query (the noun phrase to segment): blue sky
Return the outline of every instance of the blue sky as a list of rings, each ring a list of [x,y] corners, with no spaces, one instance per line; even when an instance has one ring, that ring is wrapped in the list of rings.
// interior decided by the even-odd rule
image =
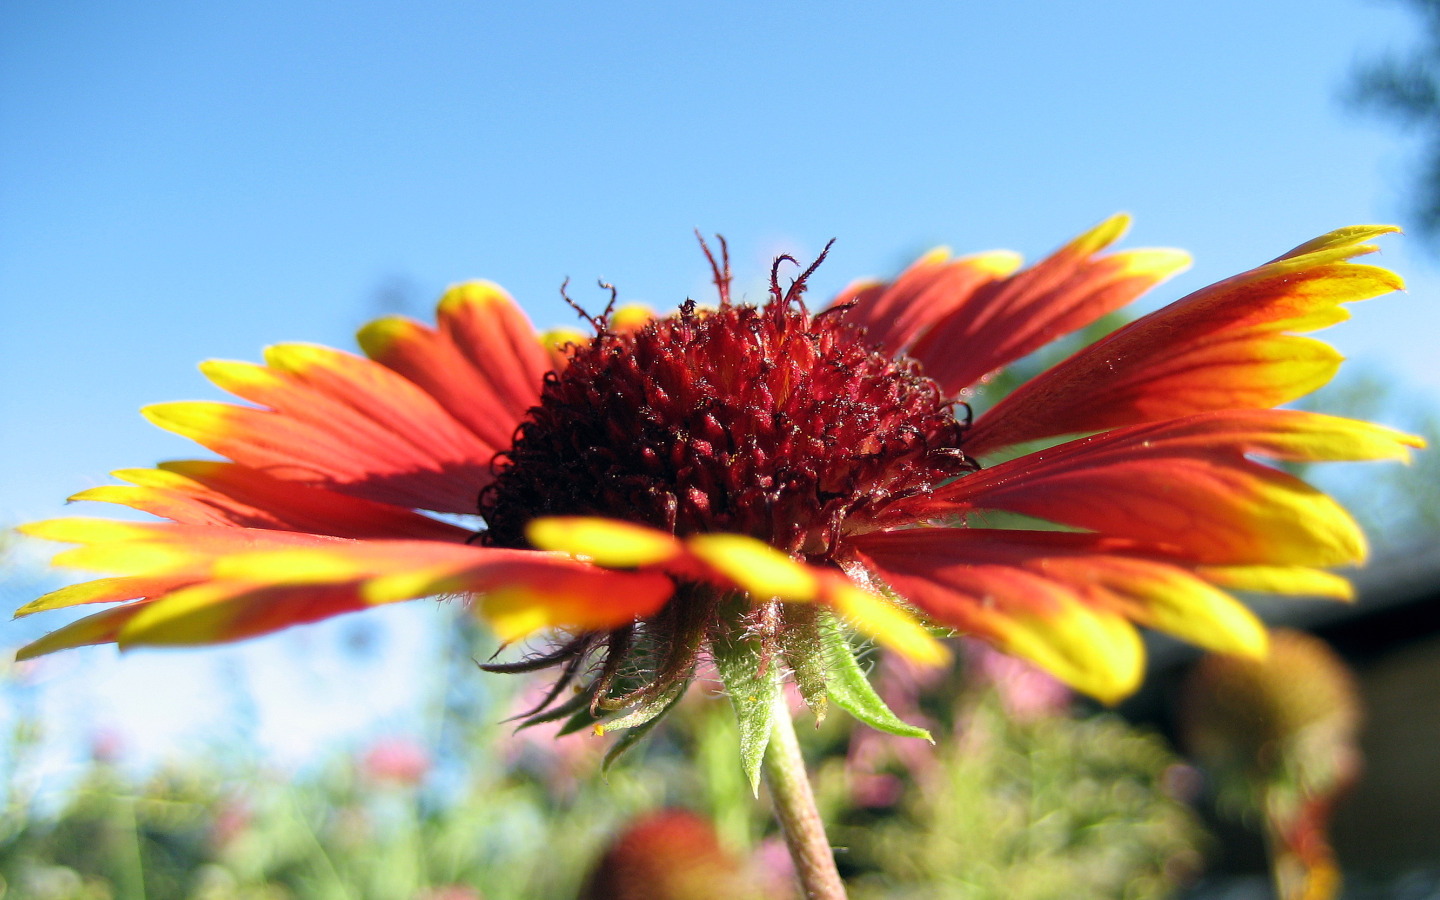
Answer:
[[[1349,0],[1177,3],[344,3],[12,2],[0,6],[0,433],[0,523],[59,514],[64,496],[107,480],[108,470],[196,455],[190,444],[147,425],[135,411],[146,402],[216,396],[193,367],[203,357],[255,359],[266,343],[300,339],[344,346],[388,292],[423,312],[447,282],[485,276],[507,285],[541,326],[572,321],[556,290],[567,275],[582,301],[596,277],[615,282],[624,298],[666,307],[709,291],[691,229],[725,233],[752,292],[776,251],[813,254],[832,236],[838,243],[813,285],[824,296],[858,275],[888,274],[935,243],[966,252],[1007,246],[1034,258],[1119,209],[1137,217],[1129,245],[1180,245],[1195,254],[1195,269],[1155,293],[1154,304],[1243,270],[1335,226],[1403,217],[1411,152],[1386,126],[1349,115],[1337,99],[1356,60],[1406,45],[1414,24],[1400,4]],[[1409,294],[1360,305],[1355,321],[1328,333],[1344,353],[1425,391],[1440,389],[1433,347],[1440,275],[1415,238],[1387,239],[1383,259],[1411,281]]]

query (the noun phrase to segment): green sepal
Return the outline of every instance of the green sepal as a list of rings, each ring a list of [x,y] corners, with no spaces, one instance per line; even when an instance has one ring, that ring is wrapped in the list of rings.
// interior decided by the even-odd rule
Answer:
[[[556,732],[556,737],[563,737],[581,731],[590,729],[601,720],[590,711],[590,703],[588,699],[580,709],[573,712],[570,717]]]
[[[824,721],[828,708],[826,660],[822,631],[822,622],[829,614],[814,604],[784,604],[781,609],[785,659],[794,675],[796,684],[804,701],[815,717],[817,725]]]
[[[562,703],[552,706],[524,719],[515,729],[517,731],[569,717],[573,723],[574,717],[582,713],[587,715],[593,693],[593,686],[589,686]],[[583,723],[570,731],[578,730],[584,727]],[[595,721],[593,716],[587,724],[591,724]]]
[[[598,713],[593,712],[595,686],[593,682],[586,687],[582,695],[584,701],[577,707],[576,700],[568,701],[565,705],[570,711],[570,718],[557,732],[557,738],[591,728],[604,720],[610,713],[603,710]],[[619,697],[640,688],[642,683],[638,677],[632,675],[616,678],[607,691],[607,697]]]
[[[684,696],[688,682],[681,682],[668,695],[653,701],[660,707],[645,720],[628,726],[618,726],[611,722],[606,728],[626,727],[627,729],[607,752],[602,761],[601,769],[602,775],[606,775],[615,761],[648,734]]]
[[[634,709],[627,713],[614,719],[597,723],[595,729],[597,734],[603,734],[613,730],[632,729],[649,724],[665,713],[680,695],[684,693],[689,684],[688,680],[677,681],[664,691],[654,696],[642,699]]]
[[[742,767],[751,785],[753,793],[757,796],[763,761],[772,731],[776,702],[781,690],[781,667],[779,659],[768,658],[761,638],[749,632],[740,616],[721,616],[721,624],[712,632],[711,651],[719,676],[732,703],[737,719]]]
[[[933,738],[928,730],[908,724],[895,715],[875,691],[858,662],[855,653],[838,620],[828,614],[820,627],[828,668],[827,688],[830,699],[861,722],[879,730],[902,737],[922,738],[934,744]]]

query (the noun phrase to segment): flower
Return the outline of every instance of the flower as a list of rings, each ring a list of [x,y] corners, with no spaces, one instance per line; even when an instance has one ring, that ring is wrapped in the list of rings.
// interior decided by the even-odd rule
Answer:
[[[730,897],[739,900],[759,900],[765,895],[746,861],[725,850],[711,822],[682,809],[660,809],[641,816],[626,825],[605,850],[581,890],[581,900],[704,900],[716,897]]]
[[[371,781],[401,786],[414,787],[422,782],[431,768],[432,761],[426,749],[413,739],[405,737],[389,737],[377,740],[366,750],[361,759],[360,769]]]
[[[97,602],[128,601],[67,625],[22,649],[22,658],[87,644],[190,645],[235,640],[380,604],[438,595],[466,596],[505,642],[546,630],[559,635],[551,650],[495,670],[562,667],[550,704],[568,683],[582,690],[543,716],[589,711],[610,728],[648,724],[679,697],[703,657],[713,659],[738,708],[776,697],[786,670],[819,713],[829,698],[867,721],[886,723],[855,662],[841,622],[923,663],[946,658],[927,625],[966,632],[1033,661],[1078,689],[1112,702],[1137,687],[1144,663],[1136,622],[1222,652],[1259,656],[1266,646],[1263,627],[1226,589],[1348,597],[1348,583],[1325,569],[1361,561],[1366,543],[1352,519],[1330,498],[1261,461],[1404,459],[1420,440],[1368,423],[1274,408],[1316,389],[1337,371],[1339,354],[1304,333],[1345,319],[1344,305],[1401,288],[1394,273],[1354,262],[1388,226],[1343,228],[1138,319],[1031,380],[970,422],[968,392],[1011,362],[1116,310],[1189,263],[1173,250],[1107,251],[1129,223],[1118,215],[1022,271],[1014,254],[926,255],[890,283],[858,282],[816,314],[802,300],[812,266],[782,290],[777,259],[764,305],[732,301],[728,255],[710,259],[720,303],[708,311],[689,301],[663,319],[608,309],[590,321],[597,333],[538,336],[509,296],[491,282],[459,284],[440,300],[436,328],[397,316],[370,323],[358,334],[365,356],[300,343],[269,347],[263,365],[212,360],[201,369],[215,383],[253,406],[194,401],[149,407],[145,416],[225,457],[115,473],[125,483],[76,494],[156,514],[164,523],[64,517],[23,527],[30,535],[77,544],[54,563],[108,575],[33,600],[19,614]],[[1026,516],[1027,527],[997,527],[994,512]],[[480,514],[478,530],[453,520]]]
[[[1209,654],[1190,672],[1181,695],[1181,730],[1188,748],[1215,778],[1217,801],[1228,814],[1263,825],[1278,897],[1317,900],[1338,896],[1342,879],[1328,833],[1332,809],[1358,779],[1362,765],[1359,736],[1363,715],[1359,684],[1342,659],[1320,637],[1281,628],[1271,632],[1271,654],[1262,661]]]

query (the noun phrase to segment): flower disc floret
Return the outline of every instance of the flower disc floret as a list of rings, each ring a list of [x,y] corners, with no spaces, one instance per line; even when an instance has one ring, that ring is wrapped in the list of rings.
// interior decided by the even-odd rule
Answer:
[[[892,500],[927,492],[940,482],[974,468],[961,451],[962,428],[936,384],[909,358],[894,359],[866,345],[862,333],[833,314],[813,316],[799,302],[775,302],[763,307],[730,304],[704,311],[689,301],[676,314],[627,333],[604,332],[585,346],[572,346],[568,366],[546,377],[539,404],[531,410],[480,503],[490,545],[523,548],[525,523],[540,516],[575,515],[621,518],[682,536],[727,531],[751,536],[795,556],[818,562],[831,558],[842,532]]]

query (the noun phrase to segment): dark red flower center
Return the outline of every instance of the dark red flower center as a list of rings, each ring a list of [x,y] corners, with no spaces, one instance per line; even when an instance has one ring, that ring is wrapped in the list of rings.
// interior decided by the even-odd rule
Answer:
[[[841,534],[893,499],[915,494],[975,467],[960,450],[963,428],[935,382],[921,374],[914,360],[890,358],[866,345],[862,331],[846,324],[838,311],[811,316],[799,298],[803,280],[762,307],[723,303],[717,310],[702,310],[689,301],[675,314],[630,333],[601,332],[588,346],[575,348],[564,371],[547,375],[540,401],[520,427],[512,448],[497,461],[497,480],[481,497],[480,510],[487,523],[486,544],[525,547],[523,528],[531,518],[546,515],[590,515],[625,519],[681,535],[718,531],[748,534],[787,552],[817,561],[830,557]]]

